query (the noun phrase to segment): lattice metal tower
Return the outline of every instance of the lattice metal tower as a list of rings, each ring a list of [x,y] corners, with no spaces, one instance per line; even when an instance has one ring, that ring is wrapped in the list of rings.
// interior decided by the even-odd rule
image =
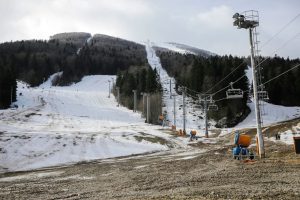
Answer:
[[[253,79],[253,90],[254,98],[255,112],[257,127],[257,134],[259,150],[259,154],[261,158],[265,158],[264,143],[261,126],[261,118],[259,102],[259,95],[260,93],[258,89],[257,71],[256,66],[255,59],[255,55],[256,49],[254,48],[255,36],[254,31],[257,26],[259,26],[259,18],[258,11],[250,10],[251,11],[246,11],[241,14],[237,13],[233,15],[234,20],[233,25],[240,29],[242,28],[244,29],[248,29],[249,31],[250,46],[251,48],[250,50],[252,71]]]
[[[258,27],[254,27],[253,30],[253,36],[252,36],[254,43],[254,56],[255,62],[257,67],[256,67],[257,85],[259,86],[258,89],[259,94],[262,94],[264,90],[264,86],[261,84],[263,83],[262,80],[263,78],[262,73],[263,67],[259,65],[261,61],[260,59],[260,55],[261,49],[260,51],[259,44],[260,42],[258,38],[259,34],[258,29]],[[264,100],[265,100],[263,95],[258,95],[259,101],[260,111],[259,115],[260,114],[261,123],[263,126],[263,115],[267,114],[266,113],[265,108],[265,104]],[[257,12],[257,19],[259,22],[259,17]]]

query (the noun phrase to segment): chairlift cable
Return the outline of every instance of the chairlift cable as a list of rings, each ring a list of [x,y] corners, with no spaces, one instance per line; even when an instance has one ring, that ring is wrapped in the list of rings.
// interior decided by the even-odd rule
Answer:
[[[218,101],[226,100],[228,98],[223,98],[221,99],[215,100],[215,102],[220,102]]]
[[[281,76],[289,72],[290,71],[291,71],[296,68],[300,66],[300,63],[297,64],[291,68],[280,74],[275,77],[274,77],[271,79],[267,81],[260,85],[259,86],[260,88],[263,84],[264,85],[274,80],[275,79],[279,78]]]
[[[230,75],[235,71],[241,66],[242,66],[243,63],[245,63],[245,60],[241,63],[232,71],[226,76],[222,79],[216,84],[203,94],[207,94],[209,92],[218,85],[226,79]],[[290,24],[300,16],[300,12],[298,15],[289,22],[281,29],[266,42],[263,46],[264,46],[272,40],[280,33]],[[300,33],[297,34],[285,43],[280,47],[273,52],[271,54],[277,53],[276,52],[284,47],[291,41],[297,37]],[[257,65],[255,66],[257,67],[259,66],[268,59],[269,59],[269,57],[267,58],[262,61]]]
[[[223,81],[230,75],[234,72],[241,66],[245,63],[245,59],[244,61],[237,66],[237,67],[221,80],[211,88],[203,94],[206,94],[214,88]],[[300,35],[300,32],[291,38],[280,47],[275,50],[271,54],[277,53],[276,52],[283,48],[290,42]],[[277,78],[286,73],[299,66],[300,64],[299,64],[294,67],[279,75],[260,85],[257,87],[260,87],[265,84]],[[213,96],[218,93],[226,89],[231,86],[229,86],[229,85],[225,87],[212,94],[212,96]],[[256,65],[256,67],[260,66],[263,63],[268,59],[271,57],[268,57],[266,58]],[[187,87],[185,87],[186,89],[196,93],[196,94],[200,94],[200,92],[198,92]],[[245,76],[247,75],[245,74],[243,75],[235,81],[234,80],[233,84],[237,82]],[[193,95],[189,94],[191,96],[195,98],[199,98]],[[297,15],[296,19],[298,17]]]
[[[228,88],[229,87],[231,86],[229,85],[227,86],[212,94],[213,96],[218,93]],[[233,82],[232,81],[233,84],[237,82],[243,78],[243,77],[247,75],[245,74],[243,75]]]
[[[278,51],[283,48],[290,42],[296,38],[300,35],[300,32],[298,32],[298,33],[287,41],[280,47],[271,53],[272,54],[276,53]],[[261,66],[260,65],[270,58],[271,57],[268,57],[266,58],[259,63],[258,63],[255,67]]]
[[[300,13],[298,13],[295,17],[286,24],[275,34],[266,42],[261,46],[261,48],[265,46],[278,35],[283,31],[294,21],[300,16]]]
[[[187,87],[186,88],[186,89],[191,91],[192,92],[197,93],[195,94],[200,94],[200,92],[198,92]]]
[[[236,68],[232,69],[234,70],[232,71],[222,79],[216,84],[211,88],[204,93],[205,94],[207,94],[209,92],[218,85],[222,82],[229,76],[234,72],[241,66],[245,63],[245,59],[243,62],[239,64]]]

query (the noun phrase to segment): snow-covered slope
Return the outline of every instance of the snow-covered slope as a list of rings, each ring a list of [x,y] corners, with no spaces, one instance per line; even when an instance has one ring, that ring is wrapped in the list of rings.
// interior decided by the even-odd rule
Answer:
[[[175,87],[175,82],[174,78],[169,77],[166,71],[161,67],[160,59],[156,56],[154,48],[157,46],[155,43],[148,42],[146,45],[147,57],[149,63],[152,67],[157,69],[160,75],[161,81],[163,88],[163,101],[166,106],[162,109],[167,112],[167,116],[173,125],[174,123],[173,110],[173,99],[174,98],[170,99],[170,92],[169,85],[170,79],[172,82],[172,94],[176,94],[176,106],[175,110],[176,114],[176,123],[177,127],[182,129],[183,125],[182,99],[182,95],[178,95],[174,89]],[[265,126],[279,122],[294,119],[300,117],[300,107],[287,107],[275,105],[265,102],[261,102],[262,107],[261,109],[262,113],[263,125]],[[187,98],[187,110],[186,125],[187,131],[194,129],[198,130],[199,135],[202,136],[204,133],[204,124],[203,113],[198,107],[197,109],[195,104],[191,98]],[[237,125],[234,129],[248,128],[256,126],[256,122],[254,110],[254,103],[252,102],[247,104],[251,110],[251,112],[246,119]],[[251,84],[253,79],[250,67],[246,70],[246,74]],[[215,121],[209,121],[210,128],[214,128]],[[232,129],[223,129],[224,132],[230,133]],[[177,51],[176,48],[172,50]],[[171,47],[168,48],[172,49]]]
[[[212,53],[212,52],[201,49],[187,45],[183,44],[181,44],[173,42],[161,42],[159,43],[153,43],[152,46],[159,49],[164,50],[165,48],[165,50],[177,52],[183,54],[192,54],[201,56],[206,57],[215,55],[217,54]]]
[[[300,107],[286,107],[272,104],[265,102],[263,107],[262,112],[263,125],[270,125],[275,123],[289,120],[293,119],[298,118],[300,117]],[[235,128],[242,128],[255,127],[256,125],[255,112],[254,108],[254,104],[253,102],[251,103],[247,103],[251,110],[251,113],[249,114],[245,120],[238,124]]]
[[[152,68],[156,68],[159,73],[161,82],[163,89],[163,102],[165,106],[162,111],[167,113],[167,118],[171,124],[174,124],[174,97],[170,98],[170,79],[171,81],[171,93],[177,96],[175,98],[175,103],[176,123],[177,129],[183,129],[183,112],[182,108],[183,102],[183,97],[175,91],[175,82],[174,78],[169,77],[165,69],[162,68],[159,57],[157,56],[153,47],[156,44],[149,42],[146,45],[146,49],[148,62]],[[186,103],[187,101],[186,110],[186,130],[188,134],[190,130],[196,130],[199,136],[204,136],[204,124],[203,115],[202,111],[198,108],[196,108],[192,98],[186,97]],[[215,122],[211,121],[210,124],[213,126]]]
[[[123,107],[117,107],[117,103],[113,95],[108,99],[108,80],[112,80],[113,76],[104,76],[99,75],[84,77],[81,82],[67,87],[54,87],[49,85],[50,79],[39,87],[31,88],[25,84],[20,82],[18,84],[18,100],[16,103],[19,108],[15,110],[0,110],[0,171],[5,171],[26,170],[30,169],[64,164],[94,159],[98,159],[157,151],[168,150],[170,145],[184,147],[186,146],[182,139],[176,139],[167,134],[161,132],[159,127],[146,124],[139,114],[131,111]],[[156,143],[146,138],[163,138]]]
[[[270,125],[275,123],[289,120],[293,119],[298,118],[300,117],[300,107],[288,107],[267,103],[269,102],[260,101],[260,105],[261,113],[263,124],[265,126]],[[256,126],[255,111],[253,100],[252,102],[247,104],[250,109],[251,109],[251,113],[249,114],[245,120],[238,124],[235,128],[243,128],[254,127]],[[248,67],[245,72],[248,79],[250,84],[252,84],[253,79],[252,72],[252,68]]]

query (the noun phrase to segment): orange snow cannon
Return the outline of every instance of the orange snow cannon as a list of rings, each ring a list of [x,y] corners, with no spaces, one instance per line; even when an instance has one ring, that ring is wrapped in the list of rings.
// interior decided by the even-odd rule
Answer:
[[[195,131],[197,130],[193,130],[192,129],[191,134],[195,136],[197,132]]]
[[[250,145],[251,141],[251,137],[249,135],[241,134],[239,134],[238,131],[235,135],[234,141],[235,145],[240,145],[242,147],[248,147]]]

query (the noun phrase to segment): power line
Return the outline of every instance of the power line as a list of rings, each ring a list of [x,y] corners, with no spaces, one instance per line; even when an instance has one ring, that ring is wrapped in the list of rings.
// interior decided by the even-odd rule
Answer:
[[[204,93],[205,94],[206,94],[213,89],[227,78],[241,66],[245,63],[245,58],[244,61],[241,63],[232,71],[227,75],[211,88]],[[293,40],[300,35],[300,32],[298,33],[287,41],[281,46],[271,53],[272,54],[276,53],[278,51],[283,48],[289,43]],[[260,85],[258,86],[260,87],[273,80],[281,76],[299,66],[300,64],[298,65],[297,65],[283,73],[279,75]],[[297,18],[300,16],[300,14],[299,14],[294,18],[277,33],[270,39],[267,41],[269,42],[277,35],[281,32],[290,24]],[[213,96],[222,91],[230,87],[229,85],[225,87],[212,94]],[[260,66],[262,64],[271,57],[268,57],[266,58],[256,65],[256,67]],[[187,87],[185,88],[193,93],[200,94],[200,92],[198,92]],[[247,75],[245,74],[233,82],[233,84],[237,82]],[[190,93],[188,93],[188,95],[194,98],[198,98],[198,97],[193,95]],[[216,100],[216,102],[226,99],[225,97],[224,99]]]
[[[275,79],[276,79],[285,74],[289,72],[290,71],[291,71],[296,68],[300,66],[300,63],[297,64],[293,67],[292,68],[287,70],[284,72],[280,74],[275,77],[274,77],[271,79],[260,85],[259,86],[260,88],[263,84],[264,85],[274,80]]]
[[[298,14],[291,20],[285,25],[275,34],[266,42],[261,46],[261,48],[265,46],[278,35],[284,30],[294,21],[300,16],[300,13]]]
[[[229,85],[225,87],[212,94],[213,96],[218,93],[224,90],[229,87],[231,86]],[[233,84],[237,82],[242,79],[242,78],[246,76],[246,74],[243,75],[233,82],[231,83]]]
[[[221,99],[216,100],[213,102],[218,102],[224,100],[228,99],[227,98],[223,98]]]
[[[245,63],[245,60],[241,63],[232,71],[226,76],[222,79],[216,84],[214,86],[204,93],[205,94],[207,94],[209,92],[219,84],[223,81],[234,72],[241,66],[243,66],[241,65]]]
[[[294,21],[300,16],[300,13],[296,16],[285,25],[265,43],[261,46],[263,47],[264,46],[271,41],[285,29]],[[243,63],[245,63],[245,59],[244,61],[237,66],[237,67],[221,80],[211,88],[207,91],[206,90],[205,94],[209,92],[213,89],[223,81],[241,66],[242,66]],[[297,37],[300,33],[297,34],[292,38],[285,43],[279,48],[275,50],[275,51],[270,54],[273,54],[277,52],[277,51],[284,47],[291,41]],[[267,57],[266,59],[265,59],[256,66],[257,67],[263,63],[264,61],[268,59]]]
[[[273,54],[275,53],[286,46],[286,45],[300,35],[300,32],[298,33],[287,41],[281,46],[271,53]],[[220,83],[223,81],[236,70],[246,61],[244,61],[230,73],[216,84],[209,90],[205,93],[205,94],[214,88]],[[266,58],[256,65],[257,68],[259,66],[271,57],[268,57]],[[227,86],[214,93],[212,94],[214,95],[220,92],[229,87],[230,86]],[[246,76],[245,74],[242,76],[237,80],[232,83],[235,83],[245,76]]]
[[[188,90],[197,94],[200,94],[200,92],[198,92],[187,87],[185,88],[188,89]]]
[[[271,53],[272,54],[276,53],[278,51],[283,48],[290,42],[300,35],[300,32],[298,33],[294,36],[288,40],[281,46]],[[271,58],[269,57],[266,58],[256,65],[257,68],[259,66],[267,60]]]
[[[205,94],[206,94],[222,82],[227,78],[241,66],[245,63],[245,58],[244,61],[241,63],[232,71],[217,83],[214,86],[204,93]],[[278,51],[283,48],[289,43],[293,40],[300,35],[300,32],[288,40],[281,46],[271,53],[272,54],[276,53]],[[267,60],[271,58],[269,57],[267,57],[256,65],[256,67],[260,66],[262,64]],[[225,87],[212,94],[213,95],[214,95],[224,90],[229,87],[229,85]],[[197,94],[200,94],[200,92],[198,92],[187,87],[186,88],[186,89]],[[237,82],[245,76],[246,76],[245,74],[239,78],[235,81],[232,83],[236,83]],[[189,92],[189,95],[195,98],[197,98],[196,96],[192,95]],[[263,85],[262,83],[260,86]]]

